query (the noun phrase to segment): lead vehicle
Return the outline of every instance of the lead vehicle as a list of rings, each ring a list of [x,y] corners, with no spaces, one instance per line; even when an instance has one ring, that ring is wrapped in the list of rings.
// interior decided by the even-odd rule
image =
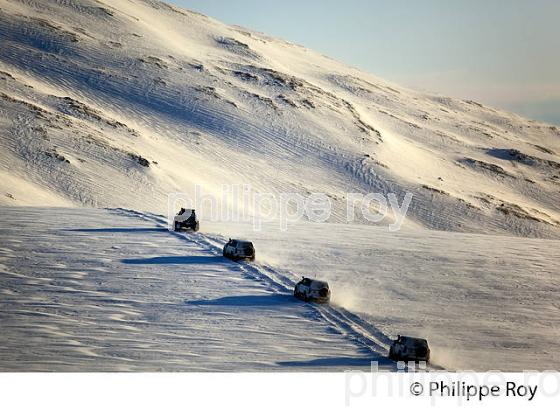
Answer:
[[[188,209],[182,208],[179,212],[174,218],[174,226],[173,224],[174,231],[178,231],[189,228],[195,231],[199,231],[199,221],[194,209]]]
[[[294,290],[294,296],[297,298],[309,302],[307,301],[322,303],[329,303],[331,294],[328,283],[324,281],[303,277],[301,281],[296,284]]]
[[[255,258],[255,249],[251,241],[247,241],[235,239],[229,239],[223,249],[223,256],[227,257],[234,260],[247,259],[253,261]]]
[[[389,354],[389,359],[400,361],[410,361],[421,362],[419,361],[429,362],[430,358],[430,351],[427,340],[425,339],[399,335],[396,340],[393,341],[390,347]]]

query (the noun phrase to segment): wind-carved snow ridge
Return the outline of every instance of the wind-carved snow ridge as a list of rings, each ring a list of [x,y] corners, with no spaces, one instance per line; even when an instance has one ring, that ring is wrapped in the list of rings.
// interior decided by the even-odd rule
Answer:
[[[344,198],[349,192],[415,194],[404,226],[456,231],[550,238],[559,237],[560,129],[487,107],[480,104],[407,90],[296,45],[239,27],[230,27],[208,17],[159,2],[118,0],[107,4],[92,1],[1,2],[0,11],[0,136],[0,205],[121,206],[160,213],[165,211],[168,192],[184,192],[192,196],[197,183],[214,193],[223,185],[242,182],[261,192],[323,192],[334,198]],[[330,222],[345,222],[344,201],[336,200]],[[362,217],[355,223],[371,223]]]

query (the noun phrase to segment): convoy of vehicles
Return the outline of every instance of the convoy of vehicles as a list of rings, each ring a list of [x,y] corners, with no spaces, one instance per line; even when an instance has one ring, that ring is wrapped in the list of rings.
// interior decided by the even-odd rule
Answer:
[[[399,335],[392,343],[389,350],[389,358],[393,360],[400,361],[430,362],[430,349],[428,345],[427,340],[419,338]],[[311,302],[327,304],[330,302],[331,292],[329,285],[326,281],[304,277],[295,285],[293,294],[297,298],[306,302]],[[223,256],[235,261],[244,260],[255,261],[255,248],[252,242],[246,240],[234,239],[230,239],[223,247]],[[194,231],[199,231],[199,221],[194,209],[188,209],[182,208],[174,218],[173,225],[175,231],[179,231],[183,229],[191,229]]]

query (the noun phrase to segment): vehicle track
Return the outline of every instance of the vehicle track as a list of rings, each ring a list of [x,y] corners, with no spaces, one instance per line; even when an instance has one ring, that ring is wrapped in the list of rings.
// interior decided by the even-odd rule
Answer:
[[[337,305],[326,305],[310,304],[311,308],[327,323],[336,329],[354,343],[370,351],[376,356],[388,361],[387,355],[388,349],[392,339],[359,315]],[[292,293],[299,275],[289,271],[281,271],[265,264],[257,264],[253,262],[239,261],[241,268],[248,276],[265,283],[277,292],[282,293]],[[226,239],[220,235],[204,234],[197,232],[192,232],[187,235],[177,232],[170,231],[170,233],[184,240],[191,241],[207,249],[215,255],[221,255]],[[166,218],[160,215],[121,208],[109,209],[120,214],[143,219],[157,224],[161,227],[167,227],[168,223]],[[439,366],[431,364],[426,367],[422,366],[412,366],[408,364],[401,368],[405,370],[444,370]]]

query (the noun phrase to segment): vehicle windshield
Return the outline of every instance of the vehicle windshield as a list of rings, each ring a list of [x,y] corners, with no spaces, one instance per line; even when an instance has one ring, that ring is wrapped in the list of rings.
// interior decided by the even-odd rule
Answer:
[[[427,341],[420,339],[405,339],[404,338],[403,343],[411,347],[426,347],[427,345]]]
[[[328,290],[329,288],[327,283],[321,282],[313,282],[311,285],[312,288],[315,289],[319,290],[324,289]]]

